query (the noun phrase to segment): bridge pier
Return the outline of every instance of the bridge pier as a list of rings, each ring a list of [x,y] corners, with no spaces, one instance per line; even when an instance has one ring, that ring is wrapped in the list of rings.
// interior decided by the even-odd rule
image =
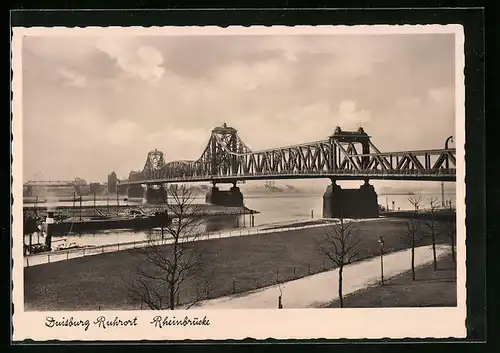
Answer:
[[[234,182],[230,190],[220,190],[214,183],[213,187],[210,189],[206,195],[206,203],[210,204],[231,207],[244,207],[244,199],[243,195],[240,190]]]
[[[342,217],[347,218],[374,218],[379,216],[379,209],[377,195],[373,186],[366,179],[364,184],[358,189],[343,189],[332,179],[332,184],[328,186],[323,196],[323,218],[338,218]]]
[[[128,198],[143,198],[144,196],[144,189],[142,185],[133,185],[126,187],[126,193]],[[119,186],[118,189],[119,192],[123,191],[122,188],[122,186]]]
[[[143,190],[143,199],[142,203],[145,204],[166,204],[167,198],[167,193],[163,185],[156,186],[150,185],[146,185]]]
[[[125,184],[118,184],[115,189],[115,192],[113,193],[109,192],[109,186],[108,189],[108,195],[111,195],[116,194],[116,190],[118,190],[118,194],[121,195],[125,195],[129,196],[128,193],[130,186]],[[142,191],[141,192],[141,196],[138,197],[142,197]],[[141,185],[141,190],[142,190],[142,186]],[[133,197],[132,195],[131,197]]]
[[[128,197],[128,194],[130,186],[121,184],[118,184],[114,190],[114,192],[109,192],[109,187],[108,190],[108,194],[112,194],[110,195],[116,194],[116,191],[118,191],[118,194],[121,195],[127,195]],[[142,197],[142,186],[138,185],[141,187],[136,189],[140,190],[139,189],[141,190],[140,195],[135,197]],[[133,197],[135,196],[130,196]],[[136,186],[135,184],[134,186]]]

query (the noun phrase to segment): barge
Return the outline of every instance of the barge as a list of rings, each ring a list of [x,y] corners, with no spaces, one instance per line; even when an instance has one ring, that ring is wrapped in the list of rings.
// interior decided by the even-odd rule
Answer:
[[[171,219],[166,212],[158,212],[152,215],[140,214],[109,216],[101,216],[82,218],[71,217],[60,221],[56,221],[50,224],[50,229],[53,236],[66,235],[72,233],[85,233],[95,231],[111,230],[124,229],[143,230],[165,226],[171,223]]]
[[[143,230],[166,226],[173,221],[166,211],[154,213],[150,215],[139,212],[121,216],[104,216],[73,219],[75,218],[67,218],[63,220],[55,220],[53,211],[48,211],[45,221],[38,224],[36,228],[41,234],[45,234],[45,243],[40,243],[32,244],[32,238],[33,234],[29,233],[29,244],[24,244],[24,255],[46,252],[54,250],[53,243],[57,242],[66,241],[66,239],[52,241],[52,237],[57,236],[64,236],[73,233],[83,233],[95,231],[118,229],[126,229]],[[76,243],[60,244],[56,249],[57,250],[80,248]]]

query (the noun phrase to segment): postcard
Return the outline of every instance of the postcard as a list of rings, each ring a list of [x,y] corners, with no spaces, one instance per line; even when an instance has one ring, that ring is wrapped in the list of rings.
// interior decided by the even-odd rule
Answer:
[[[466,336],[465,119],[464,33],[461,25],[369,26],[131,27],[51,27],[13,28],[12,50],[13,208],[12,240],[13,274],[13,341],[165,340],[292,339],[462,338]]]

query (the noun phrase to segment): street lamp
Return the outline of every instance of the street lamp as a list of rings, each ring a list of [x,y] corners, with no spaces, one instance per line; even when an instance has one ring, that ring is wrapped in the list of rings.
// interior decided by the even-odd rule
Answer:
[[[380,245],[380,252],[381,270],[381,284],[384,285],[384,281],[383,266],[383,260],[384,248],[383,250],[384,244],[384,240],[382,236],[380,236],[378,241]]]

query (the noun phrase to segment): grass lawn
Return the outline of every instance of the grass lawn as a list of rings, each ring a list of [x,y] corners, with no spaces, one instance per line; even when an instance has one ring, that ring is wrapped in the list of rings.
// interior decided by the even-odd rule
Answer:
[[[344,307],[359,308],[367,307],[371,308],[376,307],[418,307],[441,306],[457,306],[456,269],[450,253],[438,260],[438,269],[435,271],[432,263],[416,270],[416,280],[412,281],[412,273],[410,271],[386,281],[384,285],[377,285],[351,294],[344,298]],[[338,307],[338,300],[329,305],[328,307]]]
[[[233,289],[233,281],[236,292],[242,292],[275,284],[277,269],[281,280],[289,280],[333,268],[322,253],[318,252],[317,245],[323,239],[324,227],[313,228],[261,235],[256,235],[201,241],[191,244],[202,254],[203,266],[199,273],[199,278],[186,281],[181,291],[181,303],[191,302],[196,296],[197,288],[202,286],[204,281],[209,281],[211,288],[208,297],[213,298],[231,294]],[[24,268],[24,286],[26,310],[95,310],[140,309],[140,304],[131,300],[127,292],[125,284],[129,277],[131,267],[144,263],[144,255],[140,250],[136,249],[91,256]],[[361,240],[359,259],[367,258],[379,254],[378,237],[384,236],[386,253],[407,248],[407,241],[404,234],[406,228],[404,219],[382,219],[360,222],[357,226],[359,236]],[[449,240],[438,238],[438,244]],[[418,245],[430,244],[427,239]],[[169,250],[170,245],[164,245],[165,252]]]

